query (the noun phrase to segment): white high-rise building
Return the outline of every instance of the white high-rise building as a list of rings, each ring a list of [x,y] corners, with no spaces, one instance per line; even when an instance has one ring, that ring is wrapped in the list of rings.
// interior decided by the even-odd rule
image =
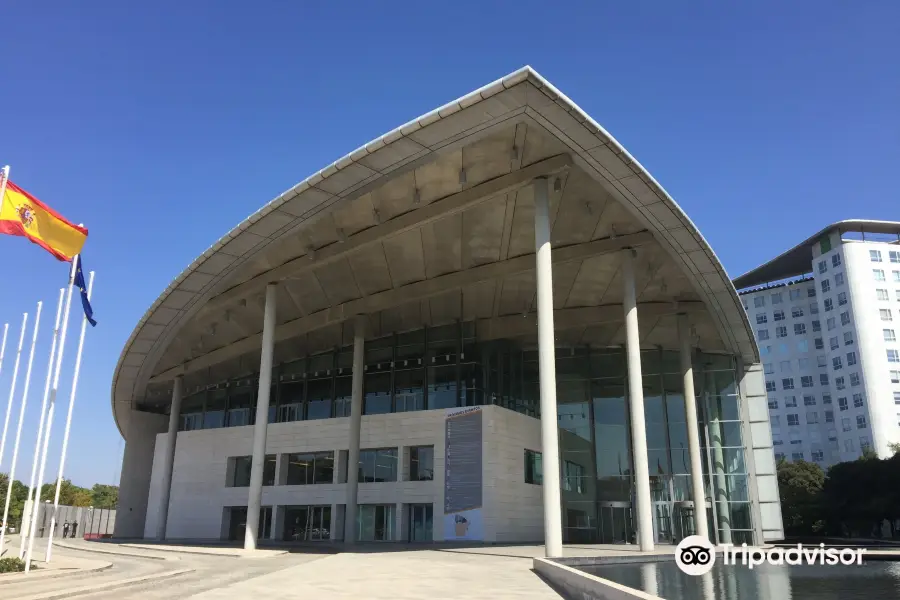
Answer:
[[[825,466],[859,457],[867,446],[882,456],[892,455],[890,445],[900,441],[900,222],[853,220],[833,224],[776,258],[733,280],[755,331],[764,368],[776,458],[814,461]]]

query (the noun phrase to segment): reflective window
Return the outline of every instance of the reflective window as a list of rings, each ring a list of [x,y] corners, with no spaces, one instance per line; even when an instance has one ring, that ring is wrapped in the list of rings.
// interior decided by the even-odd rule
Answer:
[[[387,372],[380,373],[366,374],[364,378],[364,415],[391,413],[392,404],[391,397],[391,374]]]
[[[324,506],[284,506],[284,523],[282,535],[282,539],[288,541],[321,541],[330,539],[331,527],[331,505]]]
[[[225,414],[227,403],[227,388],[220,388],[207,391],[205,408],[203,420],[203,429],[224,427],[225,423]]]
[[[307,380],[307,415],[307,420],[325,419],[332,417],[331,407],[333,394],[333,379],[330,377]]]
[[[360,450],[358,482],[390,482],[397,481],[397,448],[384,448],[382,449]]]
[[[401,412],[423,410],[425,409],[425,387],[424,383],[425,375],[425,369],[417,366],[413,368],[398,370],[395,373],[395,412]]]
[[[632,471],[631,461],[629,425],[625,395],[624,378],[594,380],[591,384],[592,407],[594,415],[594,438],[598,493],[599,500],[627,500],[630,496],[630,481],[626,479]]]
[[[542,485],[543,481],[542,474],[542,453],[526,449],[524,450],[524,479],[525,483],[537,485]]]
[[[335,377],[334,417],[349,417],[351,413],[352,397],[352,375],[343,375]]]
[[[585,471],[583,466],[566,459],[563,463],[563,471],[562,475],[563,483],[563,490],[580,494],[585,494]]]
[[[334,452],[323,452],[288,454],[284,458],[287,462],[287,469],[285,481],[285,485],[301,485],[333,483],[334,479]]]
[[[457,369],[456,364],[432,367],[428,367],[427,371],[428,383],[427,392],[429,409],[451,408],[457,406]]]
[[[232,388],[228,400],[228,406],[227,417],[225,425],[229,427],[251,425],[254,419],[252,413],[255,405],[254,398],[254,388],[248,385],[239,387]],[[274,397],[269,401],[274,403]]]
[[[240,456],[228,458],[229,465],[228,469],[229,473],[228,487],[248,487],[250,484],[252,465],[252,456]],[[271,486],[275,484],[275,479],[276,455],[265,455],[262,486]]]
[[[362,541],[391,541],[395,539],[394,532],[395,518],[394,514],[395,504],[373,505],[359,505],[357,516],[357,540]]]
[[[190,431],[202,428],[204,399],[205,392],[202,392],[185,397],[182,401],[179,428],[180,431]]]
[[[412,481],[428,481],[433,480],[434,476],[433,472],[434,452],[433,446],[418,446],[409,448],[409,479]]]
[[[303,411],[304,383],[301,381],[294,381],[289,383],[282,383],[280,391],[280,396],[278,408],[278,422],[287,422],[303,420],[304,416]]]

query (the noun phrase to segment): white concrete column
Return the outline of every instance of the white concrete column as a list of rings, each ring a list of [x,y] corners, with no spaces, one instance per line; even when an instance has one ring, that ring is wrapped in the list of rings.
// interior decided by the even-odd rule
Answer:
[[[687,314],[679,314],[678,319],[678,335],[680,343],[680,363],[683,381],[684,402],[687,427],[692,489],[692,499],[694,503],[694,524],[697,535],[709,538],[705,497],[705,490],[702,467],[701,452],[693,371],[690,326]]]
[[[160,503],[158,508],[157,529],[157,539],[161,541],[165,539],[172,478],[177,435],[180,418],[180,414],[183,391],[183,375],[178,375],[174,378],[167,435],[164,452]]]
[[[533,185],[535,209],[534,223],[535,229],[539,367],[543,480],[543,503],[545,542],[545,553],[547,557],[559,557],[563,556],[562,541],[561,500],[555,365],[555,335],[553,313],[553,289],[547,177],[534,179]]]
[[[251,550],[256,549],[261,503],[262,486],[264,469],[269,406],[274,353],[274,334],[276,315],[276,284],[271,283],[266,286],[261,356],[252,455],[251,471],[244,545],[244,549]]]
[[[624,289],[623,303],[626,329],[626,345],[629,403],[631,421],[634,471],[635,477],[635,512],[638,541],[641,551],[652,551],[654,547],[654,539],[645,420],[642,373],[640,353],[640,341],[636,299],[634,265],[634,250],[629,248],[622,252],[622,270]]]
[[[355,544],[357,534],[356,523],[358,488],[358,469],[360,449],[361,418],[363,409],[364,344],[365,334],[365,317],[361,315],[356,317],[354,324],[354,339],[352,381],[352,393],[347,468],[347,480],[345,508],[344,542],[348,544]]]

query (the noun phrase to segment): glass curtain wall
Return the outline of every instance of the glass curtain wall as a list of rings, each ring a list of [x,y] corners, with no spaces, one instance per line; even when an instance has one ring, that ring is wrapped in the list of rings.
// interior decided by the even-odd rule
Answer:
[[[563,347],[556,350],[564,533],[565,541],[615,543],[635,540],[632,510],[634,492],[625,352],[620,348]],[[364,361],[364,415],[492,404],[540,418],[538,351],[509,340],[476,341],[474,323],[458,323],[387,336],[366,342]],[[707,499],[716,501],[708,509],[710,528],[719,541],[752,542],[748,485],[741,434],[740,405],[732,356],[696,354],[694,368]],[[670,542],[694,533],[687,435],[678,352],[657,349],[641,351],[654,533],[658,542]],[[352,381],[352,347],[348,346],[277,366],[271,395],[270,422],[283,422],[349,416]],[[253,424],[255,416],[255,380],[251,378],[188,390],[182,405],[181,430]]]
[[[394,531],[395,517],[395,504],[368,504],[358,506],[357,521],[357,532],[359,541],[395,541]]]
[[[740,418],[740,400],[731,361],[728,357],[712,355],[700,356],[702,381],[695,381],[700,399],[700,409],[703,414],[701,431],[703,446],[702,451],[707,484],[713,498],[710,521],[716,529],[719,541],[737,544],[752,543],[752,529],[748,474],[746,468]]]
[[[322,541],[330,539],[331,525],[331,505],[323,506],[284,506],[284,521],[282,539],[286,541]]]

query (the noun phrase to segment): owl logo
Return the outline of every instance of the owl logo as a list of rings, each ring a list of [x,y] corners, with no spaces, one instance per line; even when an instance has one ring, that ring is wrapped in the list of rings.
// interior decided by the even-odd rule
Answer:
[[[25,228],[29,228],[33,224],[34,220],[34,209],[30,205],[24,204],[19,206],[15,209],[22,223]]]

